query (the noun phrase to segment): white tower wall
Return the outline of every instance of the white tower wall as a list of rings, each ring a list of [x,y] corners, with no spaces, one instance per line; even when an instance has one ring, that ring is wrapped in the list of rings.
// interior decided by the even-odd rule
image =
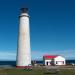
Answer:
[[[30,63],[31,65],[31,56],[30,43],[30,37],[29,24],[29,17],[28,13],[24,12],[22,14],[21,12],[20,18],[19,31],[18,43],[18,47],[17,58],[17,66],[21,67],[28,66]]]

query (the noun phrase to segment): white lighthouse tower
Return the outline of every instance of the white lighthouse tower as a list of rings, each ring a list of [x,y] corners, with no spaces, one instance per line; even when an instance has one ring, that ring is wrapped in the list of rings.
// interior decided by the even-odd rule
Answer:
[[[23,8],[22,7],[21,12],[19,19],[20,19],[19,28],[18,41],[18,45],[17,58],[17,66],[16,64],[17,68],[24,68],[28,66],[30,63],[31,65],[31,55],[30,42],[30,34],[29,25],[29,21],[28,8]]]

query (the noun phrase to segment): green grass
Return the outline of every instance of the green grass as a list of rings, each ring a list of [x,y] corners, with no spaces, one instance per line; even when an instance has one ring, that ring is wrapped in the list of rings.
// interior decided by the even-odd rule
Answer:
[[[48,72],[43,69],[36,68],[30,71],[22,69],[17,69],[13,68],[15,69],[0,69],[0,75],[75,75],[75,70],[70,70],[66,69],[68,70],[63,69],[65,70],[60,70],[60,71],[55,73],[55,72],[48,71]]]

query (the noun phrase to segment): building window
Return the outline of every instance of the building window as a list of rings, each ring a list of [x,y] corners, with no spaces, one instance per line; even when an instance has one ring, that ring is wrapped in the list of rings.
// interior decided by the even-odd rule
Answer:
[[[57,65],[57,60],[56,63]]]
[[[64,60],[63,63],[64,65]]]

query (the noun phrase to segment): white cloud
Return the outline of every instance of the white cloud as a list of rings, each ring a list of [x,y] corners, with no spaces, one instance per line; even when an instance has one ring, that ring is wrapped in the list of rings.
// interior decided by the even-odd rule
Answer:
[[[1,50],[0,55],[0,60],[16,60],[16,53],[14,52],[2,52]]]
[[[70,59],[74,58],[75,60],[75,50],[52,50],[48,51],[47,49],[47,51],[43,50],[45,51],[37,50],[36,51],[32,51],[31,53],[32,59],[42,59],[43,55],[47,54],[54,55],[61,55],[65,57],[66,59]],[[16,52],[2,52],[1,50],[0,55],[0,60],[16,60]]]
[[[32,58],[35,59],[42,59],[43,55],[47,54],[52,55],[61,55],[65,57],[67,59],[75,59],[75,50],[54,50],[46,51],[42,51],[36,50],[38,51],[32,51]]]

